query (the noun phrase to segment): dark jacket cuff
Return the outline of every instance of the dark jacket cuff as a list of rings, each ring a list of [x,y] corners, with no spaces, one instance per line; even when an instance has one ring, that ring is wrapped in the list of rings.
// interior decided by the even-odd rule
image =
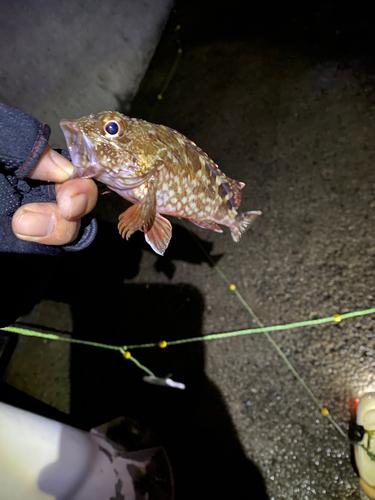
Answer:
[[[2,136],[1,141],[0,162],[5,164],[7,170],[14,173],[17,177],[22,179],[27,177],[35,168],[47,146],[51,131],[49,126],[22,112],[9,107],[0,102],[0,128]],[[22,131],[22,140],[20,140],[20,134]]]

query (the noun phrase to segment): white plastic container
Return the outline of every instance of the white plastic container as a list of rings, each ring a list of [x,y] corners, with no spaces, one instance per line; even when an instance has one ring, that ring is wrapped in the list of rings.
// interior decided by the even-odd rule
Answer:
[[[102,431],[105,427],[86,432],[5,404],[0,402],[0,500],[50,500],[106,500],[115,499],[138,500],[142,499],[173,500],[172,481],[168,461],[163,449],[158,447],[128,452],[122,445],[109,440]],[[152,477],[157,475],[157,481]]]
[[[355,457],[356,463],[361,480],[361,485],[362,487],[369,497],[375,499],[375,461],[372,460],[360,444],[363,444],[371,453],[375,454],[375,393],[367,393],[362,396],[358,403],[356,421],[357,425],[363,427],[365,431],[362,441],[358,445],[354,447]]]

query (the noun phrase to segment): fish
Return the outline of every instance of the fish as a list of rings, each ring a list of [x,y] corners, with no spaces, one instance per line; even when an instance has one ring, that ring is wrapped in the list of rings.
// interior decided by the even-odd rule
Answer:
[[[72,162],[75,168],[71,178],[93,178],[106,185],[107,189],[115,192],[133,204],[119,216],[118,229],[123,238],[129,239],[132,234],[139,230],[144,232],[145,240],[157,254],[163,255],[169,244],[172,234],[172,225],[164,215],[187,219],[198,227],[222,233],[220,225],[227,226],[231,232],[232,239],[237,243],[250,225],[261,213],[260,211],[237,212],[241,199],[241,192],[245,184],[227,177],[210,157],[192,141],[179,132],[164,125],[154,124],[144,120],[127,116],[115,111],[104,111],[98,114],[86,116],[76,119],[61,119],[60,124]]]

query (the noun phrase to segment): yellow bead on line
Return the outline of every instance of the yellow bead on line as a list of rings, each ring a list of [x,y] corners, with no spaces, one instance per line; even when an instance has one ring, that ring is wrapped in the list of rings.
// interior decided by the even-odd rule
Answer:
[[[159,94],[157,97],[158,100],[162,100],[162,94]]]
[[[163,340],[158,343],[158,344],[160,348],[165,348],[167,346],[167,342],[164,340]]]
[[[336,322],[340,322],[342,321],[342,317],[338,314],[335,314],[333,317],[334,321]]]
[[[130,351],[127,351],[122,355],[126,358],[124,359],[128,359],[132,356],[131,355]]]
[[[237,287],[233,284],[232,283],[229,287],[231,291],[234,291],[236,288]]]
[[[329,412],[327,408],[322,408],[321,412],[322,416],[327,417],[329,414]]]

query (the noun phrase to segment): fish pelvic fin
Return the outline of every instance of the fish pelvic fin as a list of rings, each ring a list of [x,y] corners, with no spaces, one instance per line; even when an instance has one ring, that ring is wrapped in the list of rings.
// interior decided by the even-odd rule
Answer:
[[[147,186],[147,192],[143,199],[129,208],[119,216],[119,221],[118,228],[122,237],[128,240],[132,234],[138,230],[147,230],[151,229],[154,223],[156,212],[155,213],[156,202],[155,187],[154,182],[150,181]]]
[[[147,231],[144,227],[145,233],[145,239],[147,242],[156,253],[160,255],[164,255],[164,253],[168,246],[172,235],[172,226],[169,220],[163,217],[159,214],[156,215],[154,222],[151,228]]]
[[[251,211],[242,213],[236,215],[235,220],[231,228],[231,234],[232,238],[235,242],[239,241],[243,233],[248,229],[250,225],[255,219],[261,215],[261,211]]]

